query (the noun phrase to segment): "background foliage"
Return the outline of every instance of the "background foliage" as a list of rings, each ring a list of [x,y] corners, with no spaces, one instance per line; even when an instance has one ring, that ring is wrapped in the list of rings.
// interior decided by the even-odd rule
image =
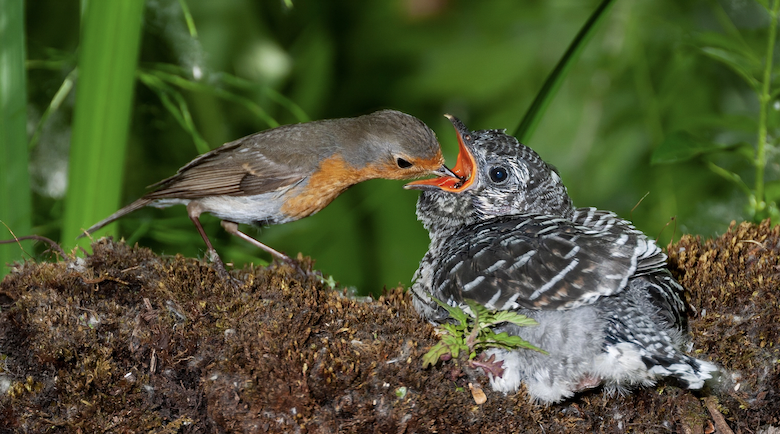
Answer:
[[[358,115],[382,108],[396,108],[421,118],[436,131],[451,165],[457,150],[452,130],[442,113],[457,115],[472,129],[503,128],[513,131],[546,78],[599,1],[572,0],[471,2],[450,0],[294,1],[225,0],[219,1],[146,0],[120,203],[126,204],[145,193],[144,187],[168,176],[202,151],[279,123]],[[527,144],[558,167],[576,205],[612,209],[664,244],[686,232],[710,236],[725,231],[730,220],[761,217],[749,209],[749,197],[733,180],[712,171],[713,164],[753,186],[755,169],[751,157],[758,133],[759,101],[754,88],[739,70],[712,53],[727,53],[736,64],[748,62],[761,79],[770,17],[762,5],[748,1],[617,0],[571,70]],[[365,293],[409,281],[427,247],[427,235],[413,215],[417,193],[403,190],[401,182],[375,180],[354,187],[319,214],[295,223],[263,229],[256,233],[261,241],[290,254],[301,252],[316,259],[318,268]],[[79,0],[37,0],[27,2],[26,15],[31,183],[33,191],[33,231],[72,246],[75,241],[61,238],[71,130],[77,91],[69,88],[90,85],[77,80],[81,12]],[[120,221],[115,233],[165,254],[203,255],[204,246],[182,207],[140,210]],[[223,232],[215,218],[203,217],[204,225],[226,262],[259,262],[259,252]],[[779,103],[772,94],[767,120],[767,143],[776,143]],[[775,147],[767,146],[767,195],[780,168]],[[660,148],[670,152],[657,154],[653,165],[650,157]],[[685,159],[674,149],[687,148]],[[109,107],[115,95],[106,94]]]

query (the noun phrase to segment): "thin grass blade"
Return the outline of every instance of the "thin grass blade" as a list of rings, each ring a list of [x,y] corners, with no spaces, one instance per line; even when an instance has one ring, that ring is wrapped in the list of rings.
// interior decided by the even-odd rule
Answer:
[[[554,69],[548,77],[518,126],[514,132],[514,136],[521,142],[527,142],[533,134],[547,107],[554,97],[561,84],[585,47],[602,21],[614,0],[603,0],[578,33]]]

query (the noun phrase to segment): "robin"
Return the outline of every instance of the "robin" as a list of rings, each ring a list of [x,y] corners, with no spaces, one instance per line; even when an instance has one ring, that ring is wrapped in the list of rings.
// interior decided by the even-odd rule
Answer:
[[[453,174],[444,164],[439,144],[433,131],[417,118],[395,110],[383,110],[359,117],[326,120],[282,126],[250,135],[229,143],[199,156],[183,167],[173,176],[150,186],[154,190],[87,229],[84,235],[92,233],[117,219],[145,206],[165,207],[177,204],[187,205],[188,214],[204,241],[212,258],[223,273],[224,267],[198,219],[206,211],[222,219],[221,225],[228,232],[255,245],[281,260],[290,261],[288,257],[238,230],[238,224],[271,225],[294,221],[318,212],[344,191],[356,183],[375,178],[406,179],[432,174],[445,176]]]
[[[439,323],[447,321],[448,313],[433,301],[434,297],[452,306],[467,307],[465,300],[476,302],[491,310],[512,311],[534,319],[539,325],[527,328],[508,323],[493,330],[521,337],[547,353],[518,349],[490,349],[483,360],[496,362],[490,382],[496,391],[513,392],[524,382],[532,399],[546,403],[558,402],[588,388],[604,385],[607,392],[624,391],[628,386],[651,385],[661,377],[671,377],[689,389],[701,389],[717,369],[712,363],[692,358],[681,351],[686,343],[687,307],[683,297],[684,290],[666,268],[666,256],[654,241],[612,212],[589,208],[575,208],[556,169],[542,160],[538,154],[501,130],[469,131],[457,118],[450,117],[457,133],[460,151],[453,175],[413,182],[405,187],[422,190],[416,213],[430,234],[431,244],[415,275],[412,290],[415,306],[424,318]]]

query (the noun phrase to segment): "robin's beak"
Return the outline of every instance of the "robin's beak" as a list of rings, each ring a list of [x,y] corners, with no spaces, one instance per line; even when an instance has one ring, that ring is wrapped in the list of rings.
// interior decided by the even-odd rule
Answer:
[[[433,171],[432,173],[439,176],[440,177],[457,177],[457,175],[445,165],[443,165],[438,169]]]
[[[477,165],[473,155],[464,142],[471,140],[470,132],[460,120],[450,115],[445,115],[452,123],[455,129],[459,145],[459,152],[456,164],[452,172],[444,166],[440,169],[442,176],[430,179],[415,181],[406,184],[403,188],[410,189],[426,190],[439,189],[451,192],[459,192],[471,185],[476,177]]]

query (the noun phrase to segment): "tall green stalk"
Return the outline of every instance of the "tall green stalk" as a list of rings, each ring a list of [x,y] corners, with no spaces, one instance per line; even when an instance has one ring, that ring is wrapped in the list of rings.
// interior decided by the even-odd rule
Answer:
[[[8,239],[12,237],[5,225],[17,236],[29,235],[31,226],[31,196],[29,183],[26,123],[26,73],[25,69],[24,0],[0,0],[0,157],[0,215],[0,239]],[[8,269],[5,265],[9,262],[23,258],[19,243],[9,245],[0,245],[0,278],[6,274]],[[31,243],[25,242],[20,246],[30,253]]]
[[[613,3],[613,0],[602,0],[602,1],[583,26],[573,40],[562,57],[548,77],[513,134],[522,144],[529,141],[550,103],[556,94],[562,83],[591,38]]]
[[[68,192],[66,200],[61,243],[66,247],[73,246],[83,229],[109,215],[119,207],[125,155],[130,119],[144,5],[144,0],[85,1],[86,10],[82,12],[83,21],[78,66],[79,70],[69,162]]]
[[[780,9],[780,0],[774,0],[770,11],[770,22],[762,84],[762,88],[759,98],[760,105],[757,148],[755,161],[756,169],[755,192],[755,200],[754,211],[758,213],[764,211],[766,204],[764,194],[764,177],[766,162],[767,118],[767,112],[771,98],[771,82],[774,50],[778,18],[778,12]]]

